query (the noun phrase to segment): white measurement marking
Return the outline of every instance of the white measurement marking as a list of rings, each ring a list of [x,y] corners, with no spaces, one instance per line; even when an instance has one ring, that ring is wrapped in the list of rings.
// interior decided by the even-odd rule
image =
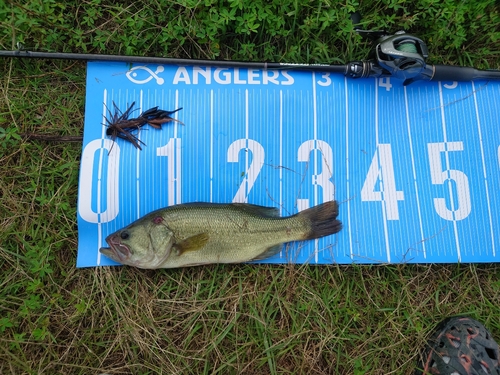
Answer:
[[[210,202],[213,202],[213,169],[214,161],[213,157],[214,149],[214,94],[213,90],[214,89],[210,90],[210,190]]]
[[[180,158],[180,149],[181,139],[175,138],[171,138],[166,145],[157,148],[157,156],[167,156],[167,179],[168,183],[167,188],[168,206],[180,203],[176,191],[180,191],[180,178],[176,174],[181,171],[179,167],[176,171],[176,163]]]
[[[279,172],[279,204],[280,216],[283,216],[283,157],[283,93],[280,89],[279,104],[279,128],[280,126],[279,132],[280,136],[279,137],[280,141],[279,150],[279,167],[280,165]],[[284,258],[284,252],[283,247],[279,254],[280,258]]]
[[[100,213],[101,215],[101,192],[103,161],[103,154],[102,149],[104,145],[105,139],[105,128],[103,125],[102,131],[101,150],[99,155],[98,170],[97,193],[97,200],[96,205],[97,203],[98,222],[101,223]],[[103,113],[103,124],[106,124],[106,116],[107,90],[104,90]]]
[[[304,210],[308,208],[309,208],[309,203],[307,199],[297,199],[297,208],[299,212]]]
[[[444,84],[444,87],[448,89],[453,89],[457,87],[458,87],[458,81],[453,81],[452,84]]]
[[[98,174],[97,197],[97,212],[100,213],[101,207],[101,201],[100,203],[101,195],[101,185],[102,167],[103,149],[106,131],[106,127],[103,125],[101,133],[101,148],[98,166]],[[97,225],[98,233],[98,247],[103,245],[102,226],[100,215],[98,215],[98,221]],[[103,111],[102,124],[106,124],[107,95],[107,91],[108,90],[104,89],[103,107]],[[97,265],[100,265],[101,259],[101,253],[97,250]]]
[[[279,113],[279,126],[280,128],[279,132],[280,136],[279,137],[280,141],[279,150],[279,180],[280,198],[279,196],[280,208],[280,216],[284,215],[283,214],[283,181],[283,94],[282,90],[280,90]]]
[[[481,122],[480,120],[478,106],[476,92],[474,82],[471,82],[472,84],[473,97],[474,101],[479,138],[481,156],[483,168],[483,176],[485,185],[485,189],[487,202],[488,214],[490,225],[490,233],[492,245],[492,253],[494,257],[496,256],[495,237],[493,227],[493,222],[491,209],[491,205],[489,193],[487,174],[484,153],[484,149],[482,133]],[[500,153],[500,147],[499,150]]]
[[[443,91],[442,85],[440,81],[438,83],[441,114],[441,118],[443,131],[443,139],[445,144],[446,145],[448,141],[447,138],[446,125],[444,108]],[[459,239],[458,234],[458,230],[456,220],[452,220],[453,224],[457,253],[458,262],[462,261],[461,260],[461,252]],[[445,146],[445,163],[447,174],[448,179],[450,179],[450,166],[448,152],[447,147]],[[452,211],[455,211],[454,202],[452,192],[452,184],[448,183],[449,194]]]
[[[141,196],[140,193],[140,151],[137,147],[136,150],[136,199],[137,219],[141,218],[140,207]],[[142,113],[143,105],[143,90],[140,90],[139,99],[139,114]],[[140,130],[138,130],[137,133],[138,142],[140,145]]]
[[[309,155],[311,150],[316,150],[317,128],[317,97],[315,77],[315,73],[312,71],[312,86],[313,112],[313,139],[311,143],[309,140],[309,149],[307,153],[307,159],[309,159]],[[317,205],[317,185],[314,185],[313,190],[313,206]],[[317,176],[317,170],[316,153],[314,153],[313,158],[313,170],[314,176]],[[300,148],[298,154],[301,155]],[[312,205],[308,204],[308,208]],[[299,161],[301,161],[300,158],[299,156]]]
[[[387,90],[385,91],[390,91],[392,87],[392,85],[390,82],[390,77],[383,77],[379,78],[378,85],[381,87],[383,87]]]
[[[345,107],[346,139],[346,177],[347,181],[346,185],[347,195],[350,198],[350,172],[349,159],[349,101],[348,84],[347,77],[344,78],[345,98]],[[350,257],[352,260],[354,256],[353,251],[352,239],[351,224],[351,203],[350,199],[346,203],[347,205],[347,219],[348,225],[349,247],[349,251]]]
[[[176,197],[175,204],[179,204],[182,202],[181,191],[182,193],[181,184],[181,139],[177,137],[178,125],[177,121],[175,123],[174,132],[174,136],[176,140],[175,146],[176,150],[175,157],[176,162],[175,179]],[[179,108],[179,90],[176,90],[175,95],[175,109]],[[178,111],[174,115],[177,120],[178,117]]]
[[[246,172],[245,181],[245,189],[241,191],[244,196],[244,200],[240,201],[247,203],[248,201],[248,195],[250,189],[248,179],[251,177],[248,175],[249,167],[249,111],[249,103],[248,88],[245,91],[245,145],[246,149],[245,156],[245,174]],[[252,183],[253,186],[253,180]]]
[[[296,202],[297,210],[300,212],[308,208],[309,208],[310,204],[309,203],[309,199],[299,198],[298,198]],[[306,110],[305,106],[300,106],[296,111],[301,119],[306,119],[310,116],[304,116],[303,112]],[[294,92],[294,101],[298,95],[297,101],[298,100],[302,103],[306,102],[305,101],[302,94],[302,90],[300,90],[297,95]],[[306,171],[308,168],[307,167],[306,165]]]
[[[232,201],[234,203],[248,203],[248,195],[254,184],[260,172],[265,160],[265,152],[263,146],[255,140],[249,139],[238,139],[229,146],[227,153],[227,161],[233,163],[238,162],[240,151],[244,149],[246,158],[248,161],[248,154],[252,153],[253,160],[247,168],[246,166],[245,176],[236,193]]]
[[[314,149],[317,149],[317,94],[316,85],[315,72],[312,72],[313,96],[313,127]],[[318,263],[318,244],[319,240],[315,238],[314,255],[315,263]],[[313,204],[315,207],[318,203],[318,187],[317,182],[314,187],[314,200]],[[318,176],[317,154],[315,151],[314,156],[314,175]]]
[[[425,260],[427,254],[426,251],[426,245],[424,239],[423,223],[422,218],[420,205],[418,185],[416,173],[415,158],[413,148],[413,143],[411,131],[411,126],[409,114],[409,107],[408,103],[407,90],[406,86],[404,86],[404,92],[405,106],[407,126],[409,138],[409,143],[413,175],[415,191],[416,196],[417,210],[419,222],[421,242],[423,250],[423,255]]]
[[[397,190],[396,185],[391,144],[379,144],[377,149],[374,154],[364,183],[361,192],[361,197],[362,201],[380,201],[382,204],[382,211],[385,211],[387,220],[399,220],[398,200],[404,201],[404,192]],[[376,190],[377,182],[379,182],[379,190]]]
[[[447,207],[445,198],[434,198],[434,207],[439,216],[446,220],[453,221],[463,220],[469,215],[471,211],[470,190],[467,176],[461,171],[453,169],[442,171],[441,153],[455,151],[463,151],[463,142],[459,141],[457,142],[441,142],[428,144],[428,152],[430,164],[431,180],[432,184],[441,185],[450,180],[455,181],[456,185],[458,205],[456,209],[453,203],[450,211]],[[454,203],[453,196],[449,197]]]
[[[379,137],[379,133],[378,104],[379,106],[378,99],[378,91],[377,80],[375,77],[375,128],[376,154],[379,159],[378,161],[378,165],[381,166],[380,160]],[[385,202],[382,202],[382,211],[383,221],[384,235],[386,247],[386,254],[387,260],[390,264],[391,259],[390,256],[390,248],[388,232],[386,211],[386,207]],[[381,181],[381,191],[384,191],[386,188],[383,181]],[[396,197],[396,207],[397,205],[397,195]],[[382,196],[382,200],[386,198]]]

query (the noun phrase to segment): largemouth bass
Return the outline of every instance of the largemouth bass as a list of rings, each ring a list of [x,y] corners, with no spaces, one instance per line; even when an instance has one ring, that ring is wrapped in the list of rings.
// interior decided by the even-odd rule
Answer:
[[[241,203],[225,204],[203,203],[188,203],[157,210],[150,213],[126,227],[108,236],[106,240],[110,247],[99,249],[102,254],[120,263],[146,269],[185,267],[216,263],[237,263],[263,259],[280,252],[283,243],[320,238],[339,232],[343,225],[336,219],[338,215],[338,205],[336,201],[330,201],[288,217],[279,217],[279,209]]]

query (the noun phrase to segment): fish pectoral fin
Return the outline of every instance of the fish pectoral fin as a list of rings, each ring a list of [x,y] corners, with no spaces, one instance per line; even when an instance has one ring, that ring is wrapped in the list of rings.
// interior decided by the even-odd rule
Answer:
[[[209,239],[209,235],[206,233],[202,233],[189,237],[175,244],[174,245],[178,256],[185,252],[190,251],[196,251],[201,249],[205,246]]]
[[[278,244],[267,249],[261,254],[258,256],[252,259],[253,260],[262,260],[270,257],[276,254],[281,251],[282,247],[282,244]]]

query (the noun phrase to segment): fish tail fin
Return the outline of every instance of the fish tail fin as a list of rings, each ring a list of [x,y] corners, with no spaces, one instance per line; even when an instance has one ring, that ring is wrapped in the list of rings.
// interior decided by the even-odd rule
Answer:
[[[310,222],[310,231],[304,235],[304,240],[315,239],[337,233],[342,229],[342,222],[336,219],[338,215],[338,205],[337,201],[329,201],[302,211],[297,216],[305,220]]]

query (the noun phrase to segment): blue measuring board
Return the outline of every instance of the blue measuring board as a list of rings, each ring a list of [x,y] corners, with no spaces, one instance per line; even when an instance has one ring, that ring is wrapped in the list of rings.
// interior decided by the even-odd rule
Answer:
[[[314,241],[291,243],[279,254],[262,262],[311,264],[385,263],[497,262],[500,249],[500,124],[500,84],[496,82],[417,82],[405,87],[398,81],[387,78],[351,80],[335,74],[289,70],[261,70],[230,68],[90,62],[87,69],[87,89],[84,137],[81,165],[78,210],[79,237],[77,267],[117,264],[98,253],[107,235],[125,226],[153,210],[185,202],[245,202],[279,208],[283,217],[336,198],[340,202],[339,218],[345,226],[340,233]],[[160,131],[147,125],[136,134],[145,145],[141,151],[122,138],[114,142],[106,135],[105,118],[108,108],[113,112],[113,101],[122,112],[135,102],[133,117],[154,106],[167,110],[184,108],[173,116],[183,123],[168,123]]]

